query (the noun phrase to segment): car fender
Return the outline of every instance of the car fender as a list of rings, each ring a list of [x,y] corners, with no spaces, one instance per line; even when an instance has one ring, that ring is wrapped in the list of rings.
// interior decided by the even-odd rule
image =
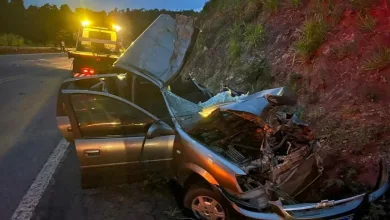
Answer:
[[[185,164],[184,165],[184,170],[181,171],[179,175],[179,182],[183,184],[186,180],[191,174],[191,173],[195,173],[202,177],[210,184],[214,186],[219,186],[219,184],[212,175],[202,168],[192,163],[187,163]]]

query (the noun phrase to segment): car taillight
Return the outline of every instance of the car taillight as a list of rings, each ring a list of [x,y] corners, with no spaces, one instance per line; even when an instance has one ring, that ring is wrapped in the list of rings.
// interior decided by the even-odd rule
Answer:
[[[93,75],[95,74],[95,70],[92,68],[81,68],[81,70],[80,77]]]

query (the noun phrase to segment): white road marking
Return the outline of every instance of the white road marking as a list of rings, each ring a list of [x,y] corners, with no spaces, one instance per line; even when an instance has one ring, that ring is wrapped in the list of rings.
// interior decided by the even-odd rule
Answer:
[[[8,82],[14,80],[20,79],[24,77],[26,75],[20,75],[18,76],[14,76],[1,79],[0,80],[0,84],[3,83]]]
[[[49,183],[54,173],[66,151],[70,144],[64,139],[62,139],[57,146],[51,155],[46,163],[43,167],[34,181],[21,201],[18,207],[12,215],[11,220],[30,220],[32,217],[34,211],[39,202]]]

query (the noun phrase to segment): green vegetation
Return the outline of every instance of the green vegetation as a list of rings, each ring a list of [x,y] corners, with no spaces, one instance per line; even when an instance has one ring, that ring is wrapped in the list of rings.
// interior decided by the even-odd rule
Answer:
[[[390,48],[382,47],[378,49],[378,51],[373,54],[372,53],[372,57],[367,59],[365,63],[363,64],[363,68],[366,70],[379,70],[383,69],[389,65],[390,63]]]
[[[373,4],[379,1],[377,0],[349,0],[349,1],[352,5],[354,9],[360,11],[364,10],[368,8]]]
[[[340,45],[336,46],[331,49],[331,53],[336,57],[334,58],[341,59],[345,57],[349,54],[356,53],[358,50],[358,46],[357,42],[346,42],[348,43],[343,43]]]
[[[231,39],[229,43],[229,59],[232,61],[234,61],[238,59],[241,55],[241,46],[239,42],[235,39]]]
[[[229,28],[229,41],[228,56],[230,60],[230,61],[234,61],[240,57],[241,55],[241,44],[240,44],[243,39],[243,34],[245,27],[245,23],[242,23],[236,22],[230,30]]]
[[[366,15],[361,15],[359,12],[359,24],[358,22],[359,27],[362,31],[369,32],[374,30],[376,26],[376,21],[372,16],[368,14]]]
[[[260,0],[265,8],[271,11],[277,11],[279,7],[280,1],[281,0]]]
[[[232,28],[229,29],[229,34],[230,38],[234,38],[238,39],[242,38],[242,35],[245,28],[245,23],[243,22],[235,22],[232,27]]]
[[[303,78],[301,74],[294,72],[292,72],[289,77],[289,83],[288,87],[295,92],[298,91],[298,87],[299,81]]]
[[[202,15],[204,15],[217,11],[224,11],[229,10],[233,8],[237,7],[240,2],[240,0],[209,0],[205,5],[202,12]]]
[[[205,46],[205,33],[202,32],[204,31],[200,31],[198,36],[196,42],[195,46],[197,50],[203,50],[203,46]]]
[[[20,46],[24,45],[24,38],[21,36],[14,34],[4,34],[0,35],[0,46]]]
[[[324,18],[328,18],[329,20],[328,22],[332,25],[334,25],[338,23],[343,15],[343,13],[345,9],[345,5],[341,4],[337,4],[337,0],[325,0],[327,1],[321,0],[316,0],[314,6],[313,10],[312,10],[308,13],[312,16],[321,16]]]
[[[259,61],[255,61],[247,68],[244,71],[247,77],[247,81],[256,86],[253,89],[254,91],[259,90],[267,89],[271,86],[273,79],[271,73],[271,69],[267,59],[265,58],[264,58]]]
[[[74,45],[76,36],[80,26],[80,21],[88,18],[94,26],[112,27],[113,22],[123,27],[122,31],[124,42],[131,42],[141,34],[145,29],[149,25],[162,13],[172,15],[173,17],[177,14],[191,15],[192,16],[198,14],[192,10],[186,11],[178,11],[134,9],[124,9],[120,10],[116,9],[107,13],[104,11],[97,12],[84,8],[77,8],[73,10],[66,4],[59,6],[51,4],[45,4],[41,6],[31,5],[26,8],[23,0],[0,0],[0,33],[12,33],[20,36],[25,39],[29,39],[33,45],[41,45],[43,46],[59,44],[61,40],[64,40],[67,46]],[[24,44],[29,44],[25,40]]]
[[[256,47],[264,40],[265,36],[265,32],[263,26],[260,24],[249,24],[245,26],[245,31],[244,35],[245,37],[245,41],[248,45],[250,47],[254,46]]]
[[[249,22],[253,20],[258,14],[262,6],[261,2],[257,0],[247,0],[250,1],[246,4],[245,5],[244,11],[243,11],[240,13],[239,14],[241,19],[245,22]]]
[[[291,0],[292,5],[297,8],[301,6],[302,2],[302,0]]]
[[[295,43],[295,47],[297,51],[298,55],[302,56],[304,58],[310,58],[313,54],[320,46],[326,38],[326,34],[328,30],[328,25],[326,24],[324,19],[320,16],[316,16],[309,19],[304,23],[302,31],[302,34],[298,41]]]
[[[265,39],[265,32],[263,26],[260,24],[246,24],[243,22],[236,22],[230,30],[229,28],[229,58],[232,62],[233,61],[240,57],[242,52],[241,43],[244,42],[249,47],[255,47],[259,46],[261,42]]]

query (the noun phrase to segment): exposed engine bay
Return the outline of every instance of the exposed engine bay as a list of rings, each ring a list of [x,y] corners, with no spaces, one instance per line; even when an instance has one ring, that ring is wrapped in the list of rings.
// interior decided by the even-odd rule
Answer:
[[[276,200],[281,197],[288,203],[292,204],[296,203],[295,198],[321,176],[323,170],[321,157],[315,151],[317,143],[311,130],[306,124],[302,123],[292,114],[285,111],[279,111],[284,107],[281,106],[277,107],[273,107],[265,116],[261,118],[245,112],[215,110],[207,117],[203,119],[194,127],[188,131],[193,137],[201,141],[209,146],[215,151],[226,158],[240,166],[248,175],[238,183],[244,192],[252,191],[258,188],[266,189],[269,200]]]

